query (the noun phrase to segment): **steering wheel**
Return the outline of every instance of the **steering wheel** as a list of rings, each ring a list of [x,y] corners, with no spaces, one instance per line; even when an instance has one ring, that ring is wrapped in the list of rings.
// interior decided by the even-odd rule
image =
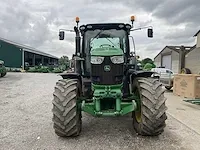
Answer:
[[[105,46],[108,47],[106,46],[113,47],[111,45],[107,44],[103,44],[99,46],[101,47]]]

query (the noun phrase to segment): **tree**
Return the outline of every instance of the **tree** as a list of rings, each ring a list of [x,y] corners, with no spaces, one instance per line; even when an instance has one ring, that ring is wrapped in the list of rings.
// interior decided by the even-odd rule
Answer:
[[[149,63],[146,63],[144,67],[144,70],[150,71],[153,67],[153,64]]]
[[[66,70],[69,66],[69,60],[68,56],[62,56],[59,60],[59,65],[64,66],[65,66],[65,68]]]
[[[146,67],[148,66],[149,68],[151,63],[151,68],[155,68],[156,67],[152,59],[148,58],[146,58],[142,60],[141,63],[142,66],[146,71],[145,66],[147,63],[148,65]]]
[[[147,64],[148,63],[153,64],[153,60],[149,58],[146,58],[142,60],[142,64]]]

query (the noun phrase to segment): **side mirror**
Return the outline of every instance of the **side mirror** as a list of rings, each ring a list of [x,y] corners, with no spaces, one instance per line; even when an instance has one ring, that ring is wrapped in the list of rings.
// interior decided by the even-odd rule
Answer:
[[[64,40],[64,31],[60,31],[59,34],[59,40]]]
[[[153,36],[153,29],[148,29],[148,37],[152,38]]]

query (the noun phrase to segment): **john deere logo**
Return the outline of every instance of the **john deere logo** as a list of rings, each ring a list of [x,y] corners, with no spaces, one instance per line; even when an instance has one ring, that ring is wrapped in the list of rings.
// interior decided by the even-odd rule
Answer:
[[[112,68],[108,65],[107,65],[105,66],[104,67],[104,71],[109,72],[111,69]]]

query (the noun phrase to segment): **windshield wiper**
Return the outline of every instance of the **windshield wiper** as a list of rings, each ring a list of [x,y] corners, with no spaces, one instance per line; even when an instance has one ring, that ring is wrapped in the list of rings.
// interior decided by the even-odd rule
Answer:
[[[104,28],[102,28],[93,38],[90,42],[90,43],[97,37],[104,31]],[[118,49],[119,47],[115,45],[112,41],[107,38],[106,38],[109,42],[113,44],[113,46],[117,47]]]
[[[111,43],[112,43],[114,47],[119,48],[119,47],[115,45],[112,41],[107,38],[106,39]]]
[[[96,34],[98,35],[95,35],[91,41],[89,42],[91,42],[104,31],[104,28],[103,28]]]

